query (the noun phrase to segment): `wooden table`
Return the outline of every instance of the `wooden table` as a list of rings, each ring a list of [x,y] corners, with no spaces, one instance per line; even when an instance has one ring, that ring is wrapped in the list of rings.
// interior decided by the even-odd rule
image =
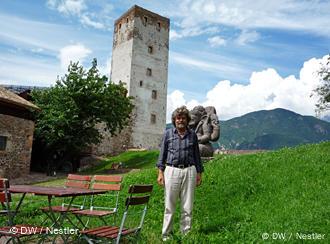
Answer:
[[[103,194],[107,192],[106,190],[96,190],[88,189],[74,188],[52,187],[37,186],[29,185],[11,185],[9,189],[9,193],[21,193],[22,195],[19,202],[16,207],[13,218],[15,217],[24,199],[26,194],[31,194],[41,196],[47,196],[48,200],[49,214],[46,215],[51,219],[52,223],[53,221],[52,228],[63,228],[62,225],[63,221],[58,221],[52,209],[52,197],[70,197],[71,199],[69,204],[66,209],[69,210],[72,203],[75,197],[80,196],[92,195]],[[60,234],[65,244],[67,241],[67,237],[66,239],[64,235]]]
[[[74,188],[52,187],[39,186],[27,185],[11,185],[9,189],[10,193],[24,193],[22,194],[30,193],[36,195],[42,195],[50,197],[70,197],[75,196],[91,195],[102,194],[108,192],[105,190],[96,190],[88,189]]]

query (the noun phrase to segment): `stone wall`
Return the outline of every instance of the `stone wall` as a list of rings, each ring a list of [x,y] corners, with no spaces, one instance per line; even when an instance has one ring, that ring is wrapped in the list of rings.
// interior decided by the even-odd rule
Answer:
[[[10,179],[19,177],[30,173],[30,165],[34,128],[34,123],[33,121],[20,118],[12,116],[0,114],[0,136],[4,136],[7,137],[7,143],[5,151],[0,151],[0,177],[4,177]]]
[[[100,133],[102,134],[103,138],[101,141],[98,145],[93,145],[91,150],[92,154],[97,155],[116,155],[128,149],[133,147],[132,143],[131,135],[132,137],[132,129],[130,125],[126,127],[116,136],[111,137],[110,133],[109,132],[105,130],[106,126],[104,123],[101,123],[96,126]]]

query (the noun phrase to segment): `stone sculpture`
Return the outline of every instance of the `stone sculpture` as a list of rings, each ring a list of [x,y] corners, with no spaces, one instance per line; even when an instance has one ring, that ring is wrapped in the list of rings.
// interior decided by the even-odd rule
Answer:
[[[218,117],[217,117],[215,108],[212,106],[206,107],[200,106],[196,106],[190,111],[191,119],[189,124],[189,128],[193,129],[196,133],[198,138],[199,146],[200,153],[202,157],[209,157],[213,156],[213,150],[212,146],[210,142],[219,140],[220,134],[220,129]]]

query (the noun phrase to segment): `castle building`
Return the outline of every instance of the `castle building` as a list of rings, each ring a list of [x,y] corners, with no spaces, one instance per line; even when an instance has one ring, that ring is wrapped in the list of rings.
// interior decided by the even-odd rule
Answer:
[[[115,138],[104,138],[103,142],[99,145],[97,151],[101,154],[111,153],[121,151],[120,146],[123,149],[132,147],[137,148],[158,148],[164,130],[166,126],[167,81],[168,77],[169,34],[170,20],[164,17],[135,5],[115,21],[114,29],[112,59],[110,80],[115,83],[124,82],[128,91],[128,95],[133,97],[135,108],[133,112],[131,127],[127,128]]]
[[[14,93],[6,89],[2,86],[0,86],[0,178],[3,177],[11,179],[19,177],[30,173],[30,166],[31,156],[33,137],[35,125],[32,113],[32,111],[40,111],[38,107]]]

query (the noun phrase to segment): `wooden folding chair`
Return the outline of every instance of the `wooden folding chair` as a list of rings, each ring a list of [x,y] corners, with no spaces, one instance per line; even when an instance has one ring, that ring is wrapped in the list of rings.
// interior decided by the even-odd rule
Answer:
[[[56,220],[51,226],[60,226],[65,219],[70,222],[74,227],[75,225],[69,217],[70,213],[84,209],[87,201],[87,196],[73,198],[69,199],[64,199],[61,205],[57,206],[45,207],[40,208],[49,218],[47,219],[54,219],[54,214],[59,214]],[[83,175],[69,174],[67,177],[65,184],[65,188],[72,188],[89,189],[91,184],[92,176],[87,175]]]
[[[72,212],[76,216],[81,224],[86,228],[89,222],[90,217],[97,217],[102,220],[103,224],[107,225],[106,217],[111,215],[115,217],[113,222],[115,222],[118,209],[119,193],[121,189],[121,184],[123,177],[115,175],[96,175],[93,177],[93,181],[91,189],[96,190],[105,190],[109,191],[105,194],[94,196],[91,197],[91,202],[90,207],[91,208]],[[89,217],[85,224],[82,219],[84,217]]]
[[[43,227],[40,227],[27,224],[20,224],[14,225],[13,218],[15,213],[11,209],[11,204],[12,200],[11,195],[9,191],[9,181],[6,179],[0,178],[0,201],[2,209],[0,211],[0,218],[4,217],[7,224],[6,226],[0,226],[0,239],[5,239],[0,241],[0,243],[22,243],[22,238],[30,237],[36,235],[40,235],[45,234],[47,229]]]
[[[74,188],[89,189],[91,184],[92,176],[87,175],[83,175],[69,174],[67,177],[65,184],[65,188]],[[86,197],[83,197],[82,201],[78,203],[71,203],[67,201],[64,200],[62,204],[59,206],[52,206],[51,209],[54,212],[59,212],[57,213],[66,212],[70,212],[79,210],[83,209],[86,203]],[[44,207],[40,209],[43,211],[49,211],[49,207]]]
[[[153,186],[151,185],[131,185],[128,192],[130,195],[126,198],[125,209],[122,218],[120,226],[103,226],[85,230],[81,231],[82,236],[88,243],[92,244],[94,239],[98,239],[113,240],[117,244],[119,244],[120,239],[129,235],[135,234],[135,235],[139,234],[142,228],[147,210],[147,207],[152,190]],[[137,214],[141,215],[139,219],[134,226],[126,227],[127,220],[128,216],[135,215]]]

